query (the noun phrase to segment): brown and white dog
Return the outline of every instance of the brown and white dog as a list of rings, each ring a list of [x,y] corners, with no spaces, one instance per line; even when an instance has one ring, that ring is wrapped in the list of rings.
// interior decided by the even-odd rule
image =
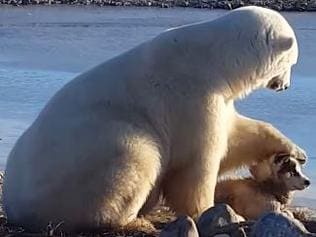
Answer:
[[[281,154],[274,156],[269,159],[250,167],[251,177],[230,179],[219,181],[216,187],[215,196],[215,202],[220,203],[227,203],[240,215],[249,220],[256,219],[265,212],[273,211],[284,212],[291,215],[287,208],[291,201],[293,192],[297,190],[302,190],[310,185],[310,180],[301,172],[301,166],[297,160],[290,156]]]

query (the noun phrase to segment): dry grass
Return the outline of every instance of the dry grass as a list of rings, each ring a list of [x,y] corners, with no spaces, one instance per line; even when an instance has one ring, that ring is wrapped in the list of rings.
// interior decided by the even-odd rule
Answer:
[[[31,237],[48,236],[54,236],[58,237],[69,236],[88,237],[92,236],[113,237],[154,237],[158,236],[161,230],[167,223],[171,222],[175,218],[172,212],[168,208],[164,206],[160,206],[153,210],[150,214],[145,216],[145,218],[140,218],[123,229],[116,230],[112,230],[104,229],[94,232],[84,233],[65,233],[62,229],[62,225],[58,226],[53,226],[48,224],[47,229],[40,233],[29,233],[23,230],[23,228],[19,227],[12,226],[7,224],[7,221],[2,211],[0,211],[0,236],[27,236]]]

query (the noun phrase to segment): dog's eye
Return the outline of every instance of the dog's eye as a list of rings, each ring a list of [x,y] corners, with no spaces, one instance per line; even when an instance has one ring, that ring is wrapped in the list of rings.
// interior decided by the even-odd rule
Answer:
[[[299,176],[299,173],[296,171],[291,171],[290,174],[292,176]]]

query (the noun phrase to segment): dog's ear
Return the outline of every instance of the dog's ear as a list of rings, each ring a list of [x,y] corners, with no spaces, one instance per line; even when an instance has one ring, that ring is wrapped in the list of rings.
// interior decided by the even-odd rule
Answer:
[[[272,173],[270,161],[269,160],[265,160],[256,164],[249,166],[249,171],[255,180],[259,181],[263,181],[271,177]]]
[[[255,177],[255,176],[257,172],[257,165],[253,165],[249,166],[249,171],[252,176]]]
[[[285,163],[289,161],[291,156],[289,155],[291,154],[285,153],[280,153],[278,154],[277,154],[273,157],[274,163],[275,164]]]

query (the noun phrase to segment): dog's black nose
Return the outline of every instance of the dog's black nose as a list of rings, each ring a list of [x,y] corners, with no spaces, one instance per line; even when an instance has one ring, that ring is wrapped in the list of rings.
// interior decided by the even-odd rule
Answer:
[[[310,181],[309,180],[305,180],[304,183],[304,185],[309,186],[310,185]]]

